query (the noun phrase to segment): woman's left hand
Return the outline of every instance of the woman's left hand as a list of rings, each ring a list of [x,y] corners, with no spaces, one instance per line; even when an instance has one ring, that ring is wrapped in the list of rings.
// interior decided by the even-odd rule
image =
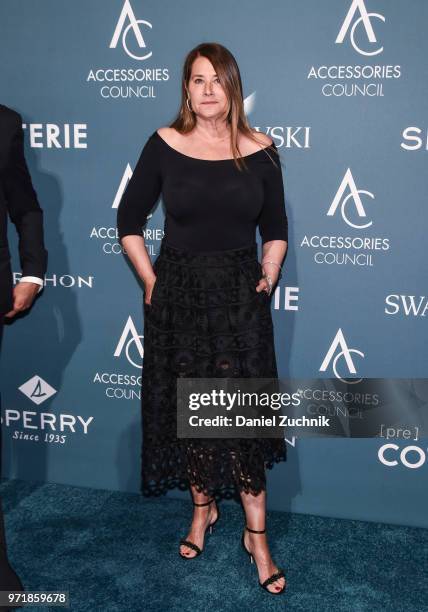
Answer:
[[[274,264],[265,263],[262,267],[264,273],[270,277],[272,281],[272,291],[278,279],[279,274],[279,270],[277,266],[273,265]],[[259,282],[256,288],[256,292],[265,291],[269,294],[269,284],[266,278],[262,277]]]
[[[265,291],[267,293],[269,293],[269,287],[268,283],[266,279],[262,278],[263,279],[260,279],[258,284],[256,288],[256,290],[259,294],[261,291]]]

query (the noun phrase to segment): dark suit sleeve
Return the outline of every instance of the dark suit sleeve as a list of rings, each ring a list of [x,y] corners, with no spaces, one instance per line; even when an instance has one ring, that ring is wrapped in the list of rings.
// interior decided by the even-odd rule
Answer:
[[[17,230],[19,238],[19,254],[23,276],[35,276],[43,279],[47,265],[47,252],[44,245],[43,226],[43,213],[38,202],[37,196],[33,186],[24,155],[23,133],[21,116],[17,114],[6,168],[4,174],[4,190],[8,212],[11,219]]]

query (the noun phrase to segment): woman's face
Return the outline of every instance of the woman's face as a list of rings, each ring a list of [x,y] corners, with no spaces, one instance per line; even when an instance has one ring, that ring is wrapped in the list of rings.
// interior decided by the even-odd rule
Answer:
[[[220,117],[227,114],[228,110],[228,103],[226,95],[215,72],[214,68],[210,61],[204,57],[198,57],[193,63],[190,77],[188,87],[191,109],[198,115],[206,119]]]

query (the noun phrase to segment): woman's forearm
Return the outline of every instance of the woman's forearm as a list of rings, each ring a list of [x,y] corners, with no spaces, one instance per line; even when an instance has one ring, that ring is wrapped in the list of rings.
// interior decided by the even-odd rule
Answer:
[[[263,264],[263,269],[268,272],[272,279],[274,285],[278,278],[280,270],[278,266],[282,265],[288,246],[287,242],[283,240],[273,240],[263,244],[262,253],[262,261],[268,261],[277,263],[278,265],[270,263]]]
[[[150,282],[156,278],[151,261],[146,249],[143,237],[138,235],[127,235],[122,238],[121,243],[133,265],[138,275],[145,284],[150,284]]]

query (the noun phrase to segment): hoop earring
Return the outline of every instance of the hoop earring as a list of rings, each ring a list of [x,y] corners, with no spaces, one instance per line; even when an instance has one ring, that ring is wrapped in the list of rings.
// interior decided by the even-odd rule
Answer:
[[[186,100],[187,107],[190,112],[192,112],[194,111],[190,108],[189,99],[188,97]]]

